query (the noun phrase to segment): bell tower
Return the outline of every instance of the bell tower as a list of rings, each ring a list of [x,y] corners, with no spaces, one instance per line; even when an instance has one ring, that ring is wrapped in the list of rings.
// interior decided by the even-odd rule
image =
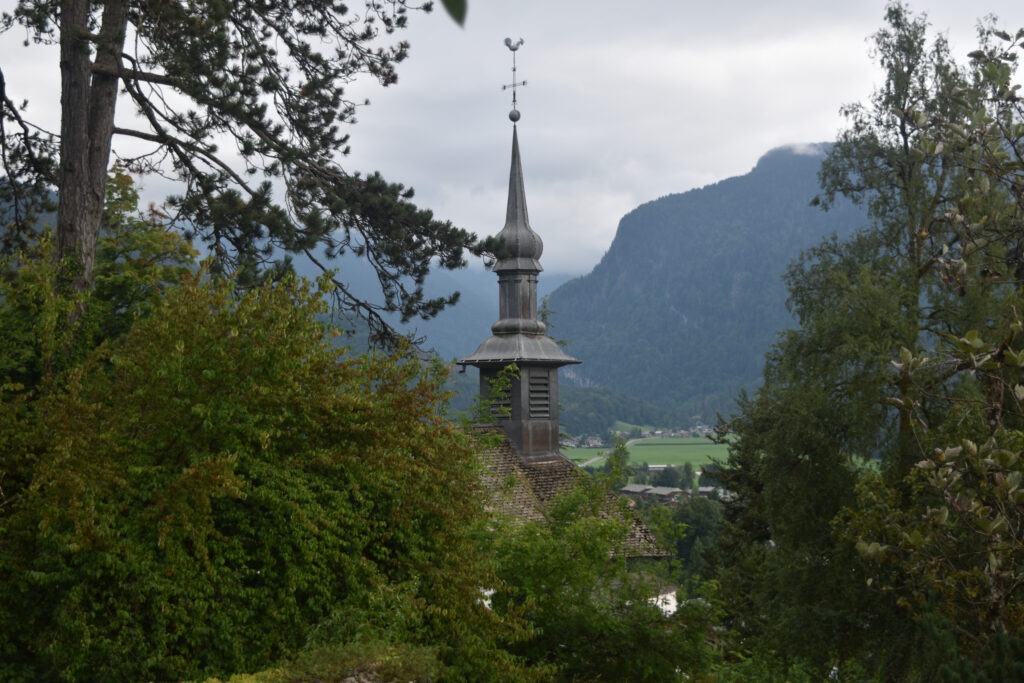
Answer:
[[[494,414],[521,459],[539,459],[559,454],[558,367],[581,362],[566,354],[557,343],[545,334],[546,326],[538,319],[537,280],[542,268],[539,261],[543,248],[541,237],[530,228],[516,125],[521,116],[516,106],[516,87],[526,82],[516,82],[515,52],[522,43],[506,39],[506,44],[513,52],[513,84],[513,108],[508,116],[513,123],[511,163],[505,225],[497,236],[504,242],[505,251],[491,269],[498,275],[499,295],[499,318],[491,327],[492,336],[483,342],[474,353],[458,361],[460,365],[474,365],[480,370],[480,396],[485,401],[493,401],[492,385],[506,367],[514,365],[517,371],[506,395],[497,397]]]

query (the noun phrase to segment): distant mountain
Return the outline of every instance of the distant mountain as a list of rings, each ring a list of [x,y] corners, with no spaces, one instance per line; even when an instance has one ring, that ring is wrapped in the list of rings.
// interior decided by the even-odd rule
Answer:
[[[787,294],[781,278],[788,263],[802,250],[832,233],[847,234],[866,222],[862,211],[846,203],[826,212],[809,204],[818,191],[817,175],[827,144],[775,149],[764,155],[750,173],[680,194],[673,194],[642,205],[622,218],[611,247],[591,273],[568,282],[550,294],[554,337],[569,340],[568,351],[584,363],[563,370],[563,423],[572,432],[593,431],[594,404],[614,405],[611,395],[649,404],[651,423],[667,426],[687,426],[696,421],[713,421],[716,412],[731,413],[739,390],[759,385],[765,354],[781,330],[794,325],[785,305]],[[600,402],[586,395],[586,389],[599,390]]]

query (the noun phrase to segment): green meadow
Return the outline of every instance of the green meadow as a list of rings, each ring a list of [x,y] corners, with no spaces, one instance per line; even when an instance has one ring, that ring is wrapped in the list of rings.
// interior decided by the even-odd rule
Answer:
[[[717,444],[706,438],[644,438],[630,441],[627,446],[631,464],[638,465],[645,462],[650,465],[682,465],[688,462],[696,469],[713,460],[725,460],[728,447],[724,444]],[[600,464],[609,448],[564,448],[562,453],[573,461],[581,463],[597,458],[602,458],[592,464]]]

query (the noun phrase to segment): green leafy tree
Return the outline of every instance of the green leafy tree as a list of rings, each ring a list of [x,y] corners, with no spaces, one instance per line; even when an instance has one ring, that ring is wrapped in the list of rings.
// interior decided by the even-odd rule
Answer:
[[[18,252],[0,257],[0,285],[3,289],[4,305],[0,313],[6,344],[0,351],[0,369],[10,381],[17,381],[25,388],[34,388],[46,371],[52,373],[78,362],[83,354],[102,342],[123,334],[135,319],[145,315],[157,302],[161,293],[174,286],[196,267],[196,251],[176,233],[165,226],[154,216],[141,213],[138,206],[138,195],[131,178],[118,167],[109,176],[106,188],[107,200],[104,224],[97,246],[97,260],[94,290],[56,298],[50,287],[55,274],[49,264],[55,253],[50,231],[35,231]],[[88,315],[77,318],[72,329],[62,327],[71,311],[80,307],[88,309]]]
[[[763,389],[740,400],[740,415],[729,425],[736,437],[721,478],[737,498],[726,505],[727,524],[720,547],[722,589],[739,639],[758,649],[803,657],[819,672],[856,657],[867,670],[896,680],[935,671],[936,661],[916,661],[906,654],[926,642],[924,627],[868,586],[869,569],[848,539],[838,538],[834,523],[844,509],[857,507],[857,483],[865,466],[878,467],[888,485],[901,487],[908,472],[934,448],[962,438],[982,439],[1021,418],[1009,392],[1016,370],[987,362],[980,338],[1009,339],[1020,297],[1018,197],[1011,182],[993,183],[982,159],[998,159],[997,151],[1015,143],[998,132],[1020,117],[990,96],[1000,89],[993,77],[1011,78],[1010,59],[987,71],[955,65],[943,38],[928,40],[926,20],[896,2],[886,9],[886,26],[875,35],[876,56],[887,77],[868,103],[845,108],[849,124],[823,163],[821,178],[825,205],[842,195],[866,206],[872,224],[848,239],[833,238],[804,253],[787,271],[791,308],[800,326],[784,335],[768,356]],[[995,344],[992,359],[1011,347]],[[793,631],[809,635],[791,644]],[[934,362],[920,362],[926,349]]]
[[[1024,270],[1021,266],[1020,172],[1024,167],[1021,143],[1024,117],[1013,80],[1024,31],[1013,36],[988,24],[983,31],[982,48],[972,54],[972,79],[985,98],[971,103],[963,120],[943,126],[942,137],[957,153],[951,160],[965,170],[966,181],[957,187],[949,219],[955,228],[937,256],[939,283],[933,283],[936,318],[944,326],[933,342],[917,351],[904,347],[892,362],[896,384],[905,389],[897,407],[912,416],[910,435],[924,447],[915,467],[905,468],[902,480],[865,478],[858,488],[858,502],[835,523],[838,531],[866,562],[868,578],[880,593],[892,597],[914,621],[925,652],[943,651],[943,657],[923,658],[918,667],[926,675],[953,681],[992,681],[1019,678],[1022,646],[1018,504],[1020,429],[1024,397],[1019,312]]]
[[[136,319],[145,315],[155,306],[164,292],[174,287],[189,273],[196,268],[197,251],[177,233],[164,224],[160,215],[153,211],[144,214],[140,209],[138,192],[132,177],[116,165],[108,177],[103,225],[97,245],[97,256],[91,306],[98,306],[99,310],[91,313],[96,328],[92,336],[95,340],[112,339],[124,333]]]
[[[696,474],[692,462],[687,462],[682,465],[681,480],[680,486],[687,490],[693,489],[696,482]]]
[[[616,437],[613,448],[606,455],[602,470],[606,486],[613,491],[617,491],[628,483],[630,472],[629,464],[630,456],[625,440]]]
[[[679,469],[673,466],[666,466],[652,477],[652,484],[656,486],[660,486],[678,488],[681,483],[681,473]]]
[[[144,151],[118,157],[133,171],[160,173],[180,181],[167,218],[206,247],[219,271],[234,271],[242,285],[254,282],[264,267],[301,253],[317,264],[348,253],[364,259],[377,273],[384,300],[375,302],[356,297],[338,277],[334,290],[341,308],[367,318],[378,334],[387,330],[381,312],[398,312],[404,320],[434,315],[457,296],[425,298],[422,283],[432,265],[451,269],[464,265],[464,249],[479,254],[486,246],[474,236],[411,204],[412,191],[379,176],[347,172],[341,165],[359,104],[346,95],[346,87],[359,77],[371,77],[386,86],[397,82],[396,66],[408,56],[409,44],[400,40],[387,44],[419,7],[401,0],[371,1],[360,7],[305,0],[269,3],[249,1],[189,4],[128,0],[95,3],[85,0],[21,0],[2,17],[9,40],[17,27],[27,30],[31,41],[60,45],[60,132],[41,133],[8,98],[3,106],[6,189],[19,222],[4,239],[6,245],[21,243],[14,229],[30,230],[33,210],[48,198],[39,193],[56,190],[56,255],[65,260],[66,276],[80,292],[92,283],[104,210],[104,188],[115,139],[134,139]],[[465,18],[465,3],[445,4],[455,18]]]
[[[682,560],[685,576],[689,579],[709,577],[707,552],[715,545],[722,522],[721,502],[700,496],[695,496],[681,504],[673,513],[674,519],[685,526],[685,534],[678,540],[676,548],[677,557]]]
[[[810,252],[788,279],[794,308],[804,330],[830,320],[835,330],[867,346],[858,356],[839,355],[834,364],[853,366],[846,394],[862,403],[856,414],[873,414],[884,425],[877,442],[892,478],[898,481],[929,447],[915,439],[913,426],[922,416],[911,409],[908,393],[928,396],[928,405],[918,402],[922,410],[933,412],[948,410],[949,375],[937,374],[925,385],[909,386],[885,369],[903,348],[914,354],[941,341],[950,330],[966,330],[1004,303],[978,275],[982,268],[973,271],[957,256],[970,255],[974,229],[999,219],[1006,209],[1005,197],[998,192],[968,193],[973,174],[968,143],[950,134],[953,127],[969,125],[983,103],[984,89],[949,54],[948,45],[941,36],[928,42],[926,17],[912,15],[907,7],[893,2],[886,10],[887,27],[875,35],[876,58],[887,72],[885,85],[877,90],[868,104],[854,104],[843,109],[850,126],[842,133],[822,167],[821,178],[826,204],[839,194],[865,205],[873,224],[853,241]],[[822,288],[826,296],[814,295],[812,288],[831,279],[840,285]],[[873,306],[875,323],[866,320]]]
[[[719,601],[718,591],[710,569],[710,556],[718,538],[722,524],[722,509],[719,501],[700,496],[681,499],[675,506],[655,505],[641,506],[638,511],[647,527],[654,533],[662,547],[666,548],[674,556],[668,564],[668,577],[678,588],[678,595],[690,599],[710,600],[715,603]]]
[[[96,287],[87,292],[59,296],[53,289],[58,277],[53,259],[54,247],[49,231],[34,234],[16,254],[0,257],[0,335],[5,341],[0,347],[0,404],[6,423],[3,436],[5,457],[0,468],[0,499],[9,503],[31,481],[33,456],[32,432],[23,425],[31,423],[38,410],[38,398],[59,388],[67,370],[79,364],[97,346],[120,337],[134,321],[148,314],[158,302],[160,294],[195,268],[195,252],[179,235],[137,213],[137,198],[129,176],[116,172],[108,181],[108,223],[99,240]],[[0,517],[12,509],[0,502]],[[85,307],[86,315],[73,315]]]
[[[349,357],[333,344],[316,318],[325,305],[309,288],[290,279],[236,296],[230,282],[209,282],[201,273],[167,293],[121,337],[100,345],[33,399],[30,411],[9,400],[2,405],[3,470],[29,476],[28,485],[11,491],[5,476],[0,517],[0,678],[10,680],[175,680],[263,668],[319,641],[321,651],[366,640],[429,655],[442,671],[486,671],[497,679],[515,663],[494,645],[493,635],[503,631],[497,616],[480,605],[479,588],[485,577],[470,544],[469,529],[482,512],[472,442],[438,415],[442,381],[434,369],[390,356]],[[2,308],[19,305],[4,296]]]
[[[655,573],[631,569],[627,554],[628,516],[609,512],[608,490],[599,481],[587,479],[576,489],[557,500],[545,522],[507,522],[489,536],[498,585],[491,599],[496,612],[521,615],[535,631],[532,636],[510,645],[511,650],[533,664],[550,666],[558,681],[679,681],[681,673],[693,677],[701,675],[710,661],[705,641],[710,616],[704,604],[688,603],[668,617],[651,600],[662,586]]]
[[[857,506],[846,513],[838,523],[842,535],[857,548],[867,565],[867,581],[878,591],[888,595],[917,622],[927,646],[913,657],[924,660],[918,666],[933,677],[951,681],[994,681],[1018,679],[1023,672],[1020,656],[1024,648],[1024,518],[1021,513],[1022,448],[1024,436],[1021,432],[1003,432],[981,445],[970,441],[940,451],[918,463],[899,488],[870,475],[860,485]],[[926,656],[939,651],[942,656]]]
[[[733,496],[723,504],[724,522],[714,553],[716,579],[720,582],[730,649],[761,654],[779,653],[786,665],[803,661],[819,677],[824,677],[832,667],[864,650],[874,649],[882,657],[887,651],[876,642],[876,632],[890,617],[883,604],[875,605],[863,582],[854,549],[836,545],[830,523],[846,504],[854,502],[855,474],[847,458],[833,443],[846,414],[829,404],[820,388],[805,384],[803,390],[762,390],[753,402],[741,405],[743,413],[733,424],[737,434],[727,462],[716,475]],[[791,638],[796,630],[804,635],[798,639]]]
[[[943,651],[942,657],[921,663],[926,671],[950,681],[998,681],[1021,677],[1020,655],[1024,650],[1024,526],[1022,481],[1024,434],[1020,429],[999,429],[981,444],[965,438],[957,446],[938,448],[912,468],[902,482],[892,484],[869,474],[859,484],[857,503],[836,520],[837,532],[865,558],[869,581],[879,592],[893,597],[932,643],[925,651]],[[993,342],[974,330],[944,346],[917,357],[904,353],[897,370],[909,385],[920,375],[930,375],[934,366],[973,368],[984,384],[1001,390],[972,396],[973,406],[963,412],[992,420],[992,415],[1019,416],[1024,400],[1024,349],[1020,348],[1023,326],[1017,319],[1009,325],[1009,335]],[[1004,157],[1004,162],[1018,166],[1019,161]]]

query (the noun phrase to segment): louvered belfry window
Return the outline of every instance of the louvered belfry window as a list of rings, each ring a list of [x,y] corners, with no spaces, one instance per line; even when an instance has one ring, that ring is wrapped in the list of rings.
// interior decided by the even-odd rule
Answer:
[[[529,378],[529,410],[531,418],[550,418],[550,382],[548,373],[535,375],[531,374]]]

